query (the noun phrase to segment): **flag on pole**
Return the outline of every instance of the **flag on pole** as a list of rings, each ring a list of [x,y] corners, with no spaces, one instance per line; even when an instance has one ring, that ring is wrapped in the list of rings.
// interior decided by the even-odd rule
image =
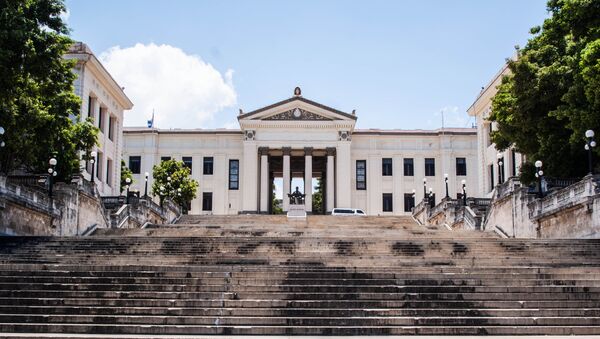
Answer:
[[[152,118],[152,119],[147,121],[147,124],[148,128],[153,128],[154,122],[154,111],[153,109]]]

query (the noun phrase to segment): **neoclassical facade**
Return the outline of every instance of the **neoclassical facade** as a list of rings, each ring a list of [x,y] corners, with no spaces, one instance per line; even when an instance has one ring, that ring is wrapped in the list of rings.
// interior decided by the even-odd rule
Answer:
[[[278,180],[283,183],[283,197],[294,191],[291,181],[304,183],[300,189],[306,195],[305,210],[312,212],[313,179],[320,179],[323,198],[322,211],[329,212],[335,207],[362,208],[368,215],[396,215],[409,214],[412,207],[424,197],[424,190],[438,202],[446,195],[445,174],[448,179],[448,195],[455,198],[462,190],[463,179],[468,192],[479,192],[477,173],[477,137],[475,129],[467,128],[432,130],[405,130],[355,129],[357,118],[354,112],[347,113],[304,98],[297,87],[293,97],[238,116],[240,130],[125,128],[123,157],[134,174],[134,188],[144,194],[144,172],[150,173],[149,188],[152,183],[152,167],[163,160],[172,158],[184,161],[192,170],[192,177],[199,182],[197,197],[191,204],[191,214],[206,214],[271,213],[273,183]],[[283,211],[289,208],[289,199],[283,199]]]

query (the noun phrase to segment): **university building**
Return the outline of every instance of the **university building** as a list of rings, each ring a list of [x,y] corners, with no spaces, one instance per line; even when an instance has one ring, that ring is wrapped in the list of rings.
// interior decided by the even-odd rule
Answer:
[[[124,92],[123,88],[115,81],[87,45],[81,42],[75,42],[63,58],[77,61],[72,71],[77,75],[74,85],[75,94],[81,98],[80,118],[84,120],[89,117],[100,131],[98,137],[99,145],[94,147],[93,151],[97,154],[94,163],[82,161],[83,175],[89,181],[93,171],[94,181],[101,195],[120,195],[120,162],[123,149],[123,119],[124,111],[131,109],[134,105]]]
[[[462,192],[463,180],[468,195],[479,193],[477,131],[473,128],[450,128],[434,130],[406,130],[356,129],[357,116],[355,112],[347,113],[304,98],[298,87],[291,98],[267,106],[238,116],[240,130],[124,128],[123,158],[134,173],[134,188],[144,194],[145,172],[150,173],[148,188],[152,185],[152,167],[166,159],[181,160],[191,168],[192,178],[199,182],[197,198],[191,202],[191,214],[272,213],[271,203],[274,181],[282,181],[284,198],[295,189],[290,182],[303,182],[299,188],[306,196],[304,205],[307,212],[312,213],[313,179],[320,179],[323,199],[321,211],[330,212],[335,207],[361,208],[369,215],[397,215],[410,214],[411,208],[427,194],[437,203],[445,197],[447,186],[449,196],[455,198]],[[290,200],[283,198],[283,210],[288,210]]]

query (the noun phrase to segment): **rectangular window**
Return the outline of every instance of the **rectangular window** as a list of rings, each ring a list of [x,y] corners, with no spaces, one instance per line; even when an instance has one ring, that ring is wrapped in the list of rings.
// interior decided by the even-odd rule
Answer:
[[[382,161],[382,175],[385,176],[392,176],[392,158],[383,158]]]
[[[167,161],[171,160],[171,157],[169,156],[161,156],[161,162]]]
[[[98,127],[102,133],[103,131],[104,133],[103,118],[103,117],[105,109],[106,108],[100,107],[99,111],[98,120]]]
[[[490,166],[489,164],[490,186],[489,191],[492,191],[494,187],[494,166],[492,163]]]
[[[203,160],[203,174],[206,175],[212,175],[213,173],[213,157],[204,157]]]
[[[405,193],[404,196],[404,212],[412,212],[412,210],[415,206],[415,198],[413,193]]]
[[[202,199],[202,210],[205,211],[212,211],[212,192],[203,192]]]
[[[425,158],[425,176],[435,176],[435,159],[433,158]]]
[[[459,176],[466,176],[467,174],[466,162],[466,158],[456,158],[456,175]]]
[[[414,176],[414,162],[413,158],[405,158],[404,161],[404,176]]]
[[[229,189],[232,190],[237,190],[239,187],[239,160],[231,159],[233,160],[229,160]]]
[[[189,168],[190,172],[191,175],[192,171],[192,157],[182,157],[182,160],[185,166]]]
[[[513,176],[513,177],[517,175],[516,164],[516,153],[514,149],[512,149],[511,152],[512,167],[511,168],[511,176]]]
[[[133,174],[140,174],[141,170],[141,156],[129,156],[129,168]]]
[[[366,190],[366,160],[357,160],[356,163],[356,189],[359,190]]]
[[[102,153],[100,152],[97,153],[96,164],[96,178],[101,181],[102,181],[103,173],[103,160]]]
[[[392,193],[383,193],[382,198],[383,196],[383,212],[393,212],[393,197]]]
[[[485,128],[486,128],[487,132],[487,146],[491,146],[492,142],[492,124],[490,123],[488,124],[487,124]]]
[[[93,110],[94,104],[94,98],[91,96],[89,96],[88,99],[88,107],[87,116],[92,118],[93,120],[94,114]]]
[[[107,159],[106,177],[106,181],[105,182],[109,185],[107,186],[112,186],[112,170],[113,162],[111,159]]]
[[[112,141],[114,137],[115,120],[116,120],[115,118],[111,116],[109,119],[108,134],[108,139]]]

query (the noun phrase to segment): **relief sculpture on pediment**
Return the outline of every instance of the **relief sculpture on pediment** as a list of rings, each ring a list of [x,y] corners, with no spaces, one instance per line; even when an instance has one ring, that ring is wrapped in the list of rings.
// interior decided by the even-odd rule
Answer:
[[[265,120],[333,120],[331,119],[299,108],[296,108],[262,119]]]

